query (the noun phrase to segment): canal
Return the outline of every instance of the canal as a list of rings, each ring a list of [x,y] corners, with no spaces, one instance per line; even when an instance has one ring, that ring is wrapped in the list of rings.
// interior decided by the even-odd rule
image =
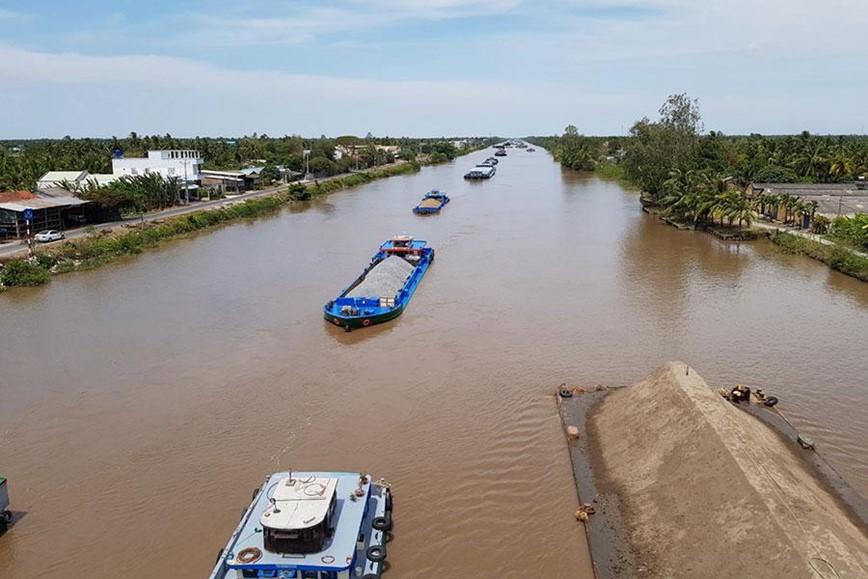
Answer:
[[[61,276],[44,288],[10,291],[0,296],[0,473],[8,477],[18,522],[0,541],[0,575],[5,579],[87,577],[205,577],[257,484],[275,470],[367,470],[392,482],[395,494],[395,538],[388,546],[391,577],[575,577],[586,561],[575,511],[574,485],[552,395],[558,383],[627,385],[669,360],[686,360],[715,387],[745,383],[780,397],[782,409],[858,491],[868,495],[868,286],[804,257],[778,255],[767,242],[731,246],[702,233],[676,231],[641,212],[637,195],[615,183],[562,170],[547,153],[511,150],[489,182],[464,182],[462,174],[491,151],[333,195],[258,221],[228,226],[91,272]],[[438,257],[403,316],[392,323],[348,334],[322,321],[321,306],[357,275],[383,240],[402,231],[430,241]],[[453,197],[440,216],[420,217],[410,212],[422,194],[435,187]]]

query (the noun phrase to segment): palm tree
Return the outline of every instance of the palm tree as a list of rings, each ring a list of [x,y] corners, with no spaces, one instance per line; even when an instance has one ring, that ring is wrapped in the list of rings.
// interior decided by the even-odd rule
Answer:
[[[853,174],[855,165],[854,160],[844,148],[838,148],[832,156],[829,171],[830,176],[837,181],[842,178]]]

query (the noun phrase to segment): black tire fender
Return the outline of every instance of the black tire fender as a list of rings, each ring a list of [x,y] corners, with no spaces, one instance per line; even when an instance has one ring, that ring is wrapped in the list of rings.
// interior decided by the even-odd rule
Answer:
[[[382,545],[374,545],[369,547],[366,551],[366,557],[370,560],[374,562],[381,562],[385,560],[387,556],[386,548]]]
[[[386,516],[375,517],[372,522],[372,525],[375,530],[382,531],[388,531],[392,529],[392,522],[391,517],[388,513]]]
[[[777,397],[773,396],[769,396],[764,400],[763,404],[768,407],[772,407],[778,404],[779,401]]]
[[[220,563],[225,553],[225,549],[221,548],[218,552],[215,562],[215,565]]]
[[[570,398],[573,396],[573,392],[569,389],[565,387],[560,389],[558,395],[562,398]]]
[[[393,496],[390,490],[386,488],[385,501],[385,511],[391,514],[393,507]]]

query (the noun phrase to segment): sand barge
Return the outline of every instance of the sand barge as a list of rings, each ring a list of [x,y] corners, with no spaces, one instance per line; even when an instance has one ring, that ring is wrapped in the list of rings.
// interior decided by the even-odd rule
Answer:
[[[593,409],[588,423],[596,465],[597,488],[617,494],[626,532],[640,567],[631,569],[629,575],[642,577],[789,578],[868,578],[868,538],[863,522],[852,515],[829,487],[817,478],[795,444],[724,399],[682,363],[669,363],[635,386],[612,391]]]

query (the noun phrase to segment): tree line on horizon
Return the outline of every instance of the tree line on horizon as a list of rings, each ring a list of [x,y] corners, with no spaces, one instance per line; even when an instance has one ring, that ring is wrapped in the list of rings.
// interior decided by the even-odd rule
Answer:
[[[322,176],[332,176],[393,162],[397,159],[414,162],[421,154],[434,163],[452,160],[458,154],[451,140],[445,138],[427,139],[376,137],[369,133],[366,137],[351,136],[306,138],[297,135],[278,137],[257,134],[236,138],[211,137],[177,138],[170,135],[139,135],[133,131],[125,138],[96,139],[92,138],[73,138],[0,141],[0,190],[35,190],[37,180],[48,171],[86,170],[91,173],[111,173],[111,160],[117,150],[127,157],[144,157],[148,150],[173,149],[192,149],[200,151],[204,160],[203,169],[235,170],[250,166],[273,167],[279,165],[298,172],[306,171],[304,150],[310,151],[308,161],[310,172]],[[335,160],[335,152],[339,145],[354,153]],[[376,145],[399,146],[397,155],[378,149]]]
[[[757,213],[782,209],[785,221],[797,226],[802,215],[814,215],[818,206],[791,195],[771,195],[749,196],[743,191],[750,183],[832,183],[851,182],[868,175],[868,136],[853,135],[833,136],[817,136],[805,131],[797,135],[767,136],[756,134],[745,136],[728,136],[714,130],[704,133],[698,101],[685,94],[669,96],[658,112],[660,118],[652,121],[647,117],[637,120],[626,137],[583,137],[574,125],[569,125],[561,136],[533,137],[528,139],[550,150],[557,161],[570,169],[615,174],[640,188],[644,203],[657,205],[670,217],[699,224],[750,224]],[[858,232],[847,237],[855,247],[865,248],[867,229],[853,226],[852,221],[862,223],[862,218],[830,220],[818,218],[811,221],[819,234],[830,229],[839,233]]]

